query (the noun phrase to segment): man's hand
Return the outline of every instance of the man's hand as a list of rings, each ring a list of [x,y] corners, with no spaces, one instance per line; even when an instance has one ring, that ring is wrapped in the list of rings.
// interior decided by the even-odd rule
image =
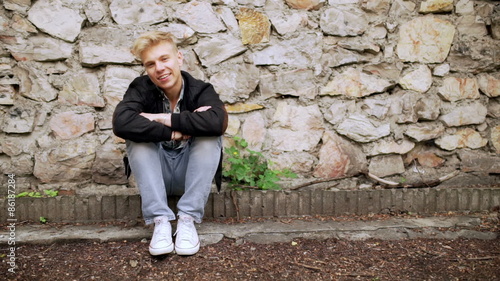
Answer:
[[[183,134],[182,133],[177,131],[173,131],[172,134],[171,139],[174,140],[186,140],[190,138],[191,136]],[[193,112],[202,112],[207,110],[211,108],[211,106],[203,106],[198,108]]]
[[[198,108],[193,112],[202,112],[207,110],[211,108],[211,106],[202,106]]]
[[[142,112],[144,113],[140,113],[140,115],[150,120],[151,121],[155,121],[165,125],[169,127],[171,127],[171,114],[169,113],[160,113],[158,114],[146,113]]]
[[[192,136],[182,134],[181,132],[177,131],[172,131],[171,139],[174,140],[186,140],[190,138]]]

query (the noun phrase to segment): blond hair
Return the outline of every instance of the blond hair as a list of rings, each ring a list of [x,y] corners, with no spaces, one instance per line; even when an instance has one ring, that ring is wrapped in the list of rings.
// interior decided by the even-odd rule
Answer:
[[[172,34],[168,32],[158,31],[151,31],[144,33],[137,38],[134,43],[131,51],[133,55],[140,59],[143,52],[147,49],[160,43],[165,42],[171,44],[176,52],[178,51],[176,41],[175,43],[175,38]]]

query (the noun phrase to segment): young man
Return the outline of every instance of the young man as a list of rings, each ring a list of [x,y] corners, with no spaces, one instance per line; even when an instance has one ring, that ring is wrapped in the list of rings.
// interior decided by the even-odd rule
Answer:
[[[199,251],[200,243],[194,222],[201,223],[214,176],[221,166],[222,136],[227,126],[227,113],[222,102],[212,85],[193,78],[190,74],[181,70],[183,55],[179,52],[171,34],[157,31],[142,34],[135,42],[132,51],[142,62],[147,75],[136,78],[130,85],[122,101],[117,105],[113,117],[113,130],[116,135],[126,140],[126,146],[129,163],[141,195],[143,216],[146,224],[155,223],[153,235],[149,248],[151,255],[163,255],[174,251],[180,255],[192,255]],[[181,196],[177,204],[178,214],[175,245],[172,240],[171,222],[177,217],[167,204],[167,197],[173,195]]]

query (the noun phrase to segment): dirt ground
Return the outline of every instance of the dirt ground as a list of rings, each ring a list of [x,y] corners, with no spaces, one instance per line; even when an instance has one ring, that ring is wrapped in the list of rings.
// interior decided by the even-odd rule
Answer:
[[[171,255],[153,257],[148,254],[148,241],[83,242],[47,245],[22,245],[15,251],[17,256],[15,274],[8,271],[7,247],[3,246],[0,251],[0,276],[6,276],[8,280],[204,280],[500,280],[500,239],[492,240],[475,240],[461,239],[453,240],[419,239],[391,241],[377,240],[351,241],[334,239],[318,240],[296,239],[287,243],[260,244],[225,239],[218,243],[202,247],[197,255],[186,257]],[[499,231],[500,227],[497,219],[488,214],[483,224],[478,226],[476,230],[489,231]],[[220,223],[245,223],[232,220],[227,220]],[[373,218],[350,218],[352,219],[384,219]]]

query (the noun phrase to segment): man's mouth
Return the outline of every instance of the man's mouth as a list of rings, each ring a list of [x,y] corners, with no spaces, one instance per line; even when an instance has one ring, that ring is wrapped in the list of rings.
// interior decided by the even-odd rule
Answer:
[[[158,77],[158,80],[162,81],[168,79],[168,76],[169,78],[170,74],[164,74],[166,75],[162,75]]]

